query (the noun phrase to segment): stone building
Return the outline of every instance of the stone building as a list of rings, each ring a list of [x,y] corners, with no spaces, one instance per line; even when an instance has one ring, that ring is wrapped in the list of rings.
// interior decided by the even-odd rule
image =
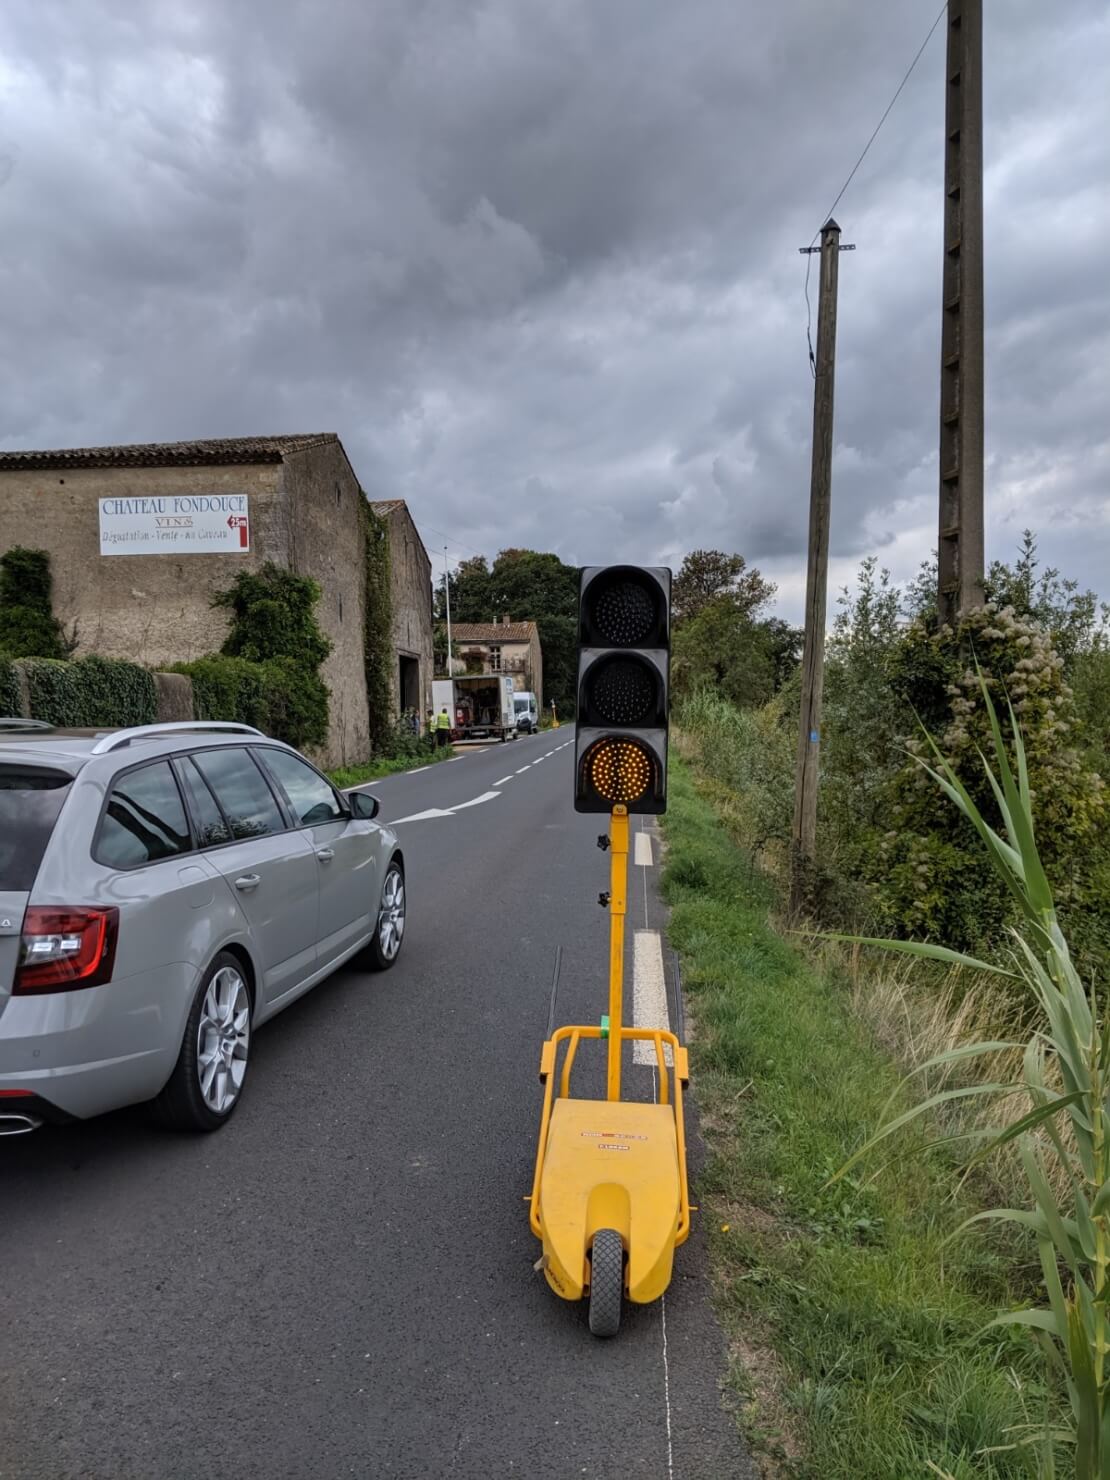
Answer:
[[[534,692],[541,709],[543,704],[542,657],[538,627],[534,621],[513,622],[507,614],[503,619],[488,623],[459,623],[452,626],[452,643],[456,660],[462,663],[465,671],[511,674],[516,690]]]
[[[430,559],[405,502],[396,500],[371,501],[372,510],[388,527],[390,546],[390,573],[394,660],[392,675],[395,711],[400,715],[413,710],[422,722],[432,700],[433,654],[432,576]]]
[[[218,651],[227,634],[228,614],[211,603],[242,572],[269,562],[316,580],[323,592],[316,616],[334,647],[321,672],[332,696],[329,740],[319,759],[328,764],[355,763],[370,753],[363,642],[366,565],[359,501],[365,496],[336,434],[328,433],[33,452],[0,451],[0,553],[19,545],[46,550],[51,557],[56,616],[77,634],[78,652],[130,659],[156,668]],[[430,580],[411,590],[415,613],[395,612],[395,627],[405,633],[406,655],[414,653],[431,669]],[[426,647],[410,640],[426,631]]]

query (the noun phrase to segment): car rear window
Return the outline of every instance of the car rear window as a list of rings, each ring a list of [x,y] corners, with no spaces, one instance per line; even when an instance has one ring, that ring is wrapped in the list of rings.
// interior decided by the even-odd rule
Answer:
[[[29,891],[33,884],[47,845],[72,782],[70,775],[52,769],[3,764],[0,768],[0,891]]]
[[[133,868],[188,852],[192,845],[184,805],[169,762],[160,761],[126,773],[113,784],[94,846],[94,856],[101,864],[120,869]]]

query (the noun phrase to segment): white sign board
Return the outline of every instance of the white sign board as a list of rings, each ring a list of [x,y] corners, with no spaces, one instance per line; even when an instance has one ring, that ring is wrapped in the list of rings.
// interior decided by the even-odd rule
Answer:
[[[136,496],[100,498],[99,505],[100,555],[178,555],[216,553],[245,553],[250,551],[249,499],[247,494],[186,494],[148,497]]]

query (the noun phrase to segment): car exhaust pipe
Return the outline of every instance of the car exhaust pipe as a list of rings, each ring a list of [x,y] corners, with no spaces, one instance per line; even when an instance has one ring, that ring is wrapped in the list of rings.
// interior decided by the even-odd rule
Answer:
[[[0,1136],[12,1136],[30,1133],[40,1128],[43,1122],[40,1117],[26,1113],[17,1113],[5,1112],[0,1114]]]

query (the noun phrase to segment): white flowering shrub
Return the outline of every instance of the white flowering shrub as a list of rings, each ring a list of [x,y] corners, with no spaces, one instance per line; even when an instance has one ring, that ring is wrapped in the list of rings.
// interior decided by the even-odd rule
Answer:
[[[1033,621],[991,604],[969,615],[955,630],[930,631],[923,621],[913,623],[898,642],[889,668],[892,687],[928,730],[982,812],[995,825],[1001,819],[981,762],[992,745],[989,717],[980,685],[980,672],[999,712],[1006,739],[1011,739],[1010,706],[1024,734],[1038,847],[1061,909],[1082,946],[1096,954],[1102,950],[1109,881],[1102,833],[1107,821],[1108,799],[1103,781],[1084,760],[1076,743],[1076,711],[1062,661],[1044,631]],[[943,804],[925,771],[910,757],[888,784],[887,823],[872,840],[870,870],[880,910],[888,926],[903,934],[930,937],[966,949],[994,937],[1007,921],[1012,904],[1004,887],[983,866],[952,809]],[[903,738],[911,757],[925,758],[928,745],[920,728]]]

